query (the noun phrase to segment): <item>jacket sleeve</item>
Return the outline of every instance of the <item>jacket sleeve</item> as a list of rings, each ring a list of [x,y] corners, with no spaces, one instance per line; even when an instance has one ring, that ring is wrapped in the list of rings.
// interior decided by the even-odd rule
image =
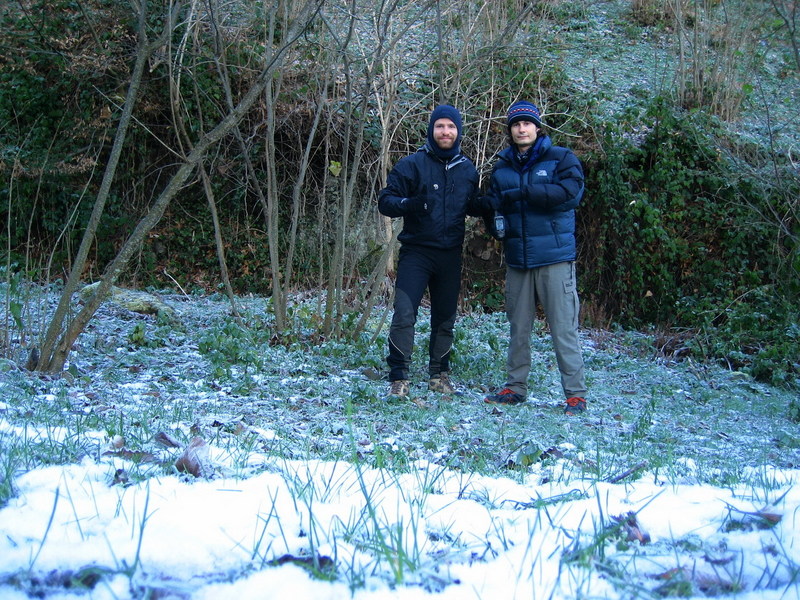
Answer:
[[[584,177],[581,164],[576,155],[568,149],[564,149],[564,153],[558,162],[552,182],[542,183],[531,183],[524,186],[521,191],[523,197],[533,209],[545,211],[568,211],[577,207],[584,193]]]
[[[468,204],[467,209],[467,214],[473,217],[492,218],[494,210],[492,198],[488,195],[482,194],[478,190]]]
[[[476,182],[476,190],[471,202],[468,206],[468,215],[476,217],[481,217],[488,222],[493,219],[495,211],[500,209],[501,201],[500,191],[496,182],[495,173],[499,164],[496,161],[492,168],[490,176],[484,192],[480,190]]]
[[[466,207],[466,211],[469,216],[476,217],[481,217],[485,218],[487,214],[491,212],[491,205],[488,197],[482,194],[479,185],[479,180],[477,172],[474,168],[470,178],[470,194],[467,200]]]
[[[387,186],[379,192],[378,205],[379,211],[382,215],[393,218],[401,217],[406,215],[408,211],[403,201],[414,195],[413,184],[413,170],[409,161],[405,159],[401,159],[390,172],[387,177]]]
[[[475,212],[469,215],[482,218],[487,232],[494,237],[498,237],[495,228],[495,212],[500,209],[501,196],[494,175],[496,168],[496,164],[492,170],[492,174],[489,179],[489,184],[484,193],[478,192],[475,198],[474,203]]]

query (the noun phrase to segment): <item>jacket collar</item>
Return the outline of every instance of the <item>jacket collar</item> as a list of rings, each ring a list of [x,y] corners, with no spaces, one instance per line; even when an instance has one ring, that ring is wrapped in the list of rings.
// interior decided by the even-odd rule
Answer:
[[[427,141],[420,149],[436,160],[445,164],[448,169],[464,161],[466,158],[460,151],[450,156],[442,156],[441,151],[437,152]]]
[[[499,157],[509,163],[517,170],[522,171],[526,171],[543,155],[552,147],[552,141],[550,137],[546,135],[542,135],[537,140],[533,147],[528,151],[528,159],[524,165],[520,163],[517,157],[517,148],[513,143],[499,153]]]

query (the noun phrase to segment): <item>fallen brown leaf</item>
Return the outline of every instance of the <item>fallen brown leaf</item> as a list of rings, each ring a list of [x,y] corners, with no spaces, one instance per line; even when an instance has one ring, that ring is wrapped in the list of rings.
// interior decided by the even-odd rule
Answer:
[[[165,447],[170,448],[175,448],[180,447],[179,442],[174,438],[168,434],[164,432],[159,432],[153,437],[154,441]]]
[[[612,520],[620,524],[623,531],[625,531],[626,535],[628,541],[637,541],[643,545],[651,542],[650,534],[643,529],[639,524],[635,513],[630,512],[625,515],[621,515],[616,517],[612,517]]]
[[[180,458],[177,459],[175,466],[178,471],[188,473],[198,478],[203,477],[209,477],[213,474],[213,469],[210,462],[210,449],[202,438],[194,437]]]

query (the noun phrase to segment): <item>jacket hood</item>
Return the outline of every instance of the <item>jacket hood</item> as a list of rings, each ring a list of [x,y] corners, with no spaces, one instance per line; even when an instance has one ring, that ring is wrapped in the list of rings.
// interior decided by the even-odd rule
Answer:
[[[442,159],[449,159],[460,153],[460,145],[463,135],[463,124],[461,116],[458,110],[454,107],[450,105],[445,104],[438,106],[432,111],[427,130],[426,150]],[[456,125],[458,134],[455,143],[451,149],[443,150],[438,146],[433,137],[434,124],[437,120],[444,118],[450,119]]]

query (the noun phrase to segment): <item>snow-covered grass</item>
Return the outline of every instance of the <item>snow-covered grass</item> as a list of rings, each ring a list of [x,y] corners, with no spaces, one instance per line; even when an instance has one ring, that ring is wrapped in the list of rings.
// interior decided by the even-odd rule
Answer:
[[[317,333],[318,298],[299,300],[292,309],[294,335],[276,345],[267,299],[240,298],[244,324],[236,324],[223,297],[164,295],[180,316],[173,324],[105,304],[77,344],[64,377],[50,378],[27,373],[10,360],[0,363],[0,597],[93,598],[404,598],[624,598],[673,596],[759,598],[800,598],[800,429],[787,417],[794,393],[754,383],[741,373],[660,357],[650,335],[630,332],[582,332],[591,392],[587,417],[567,419],[561,414],[558,376],[544,326],[534,333],[533,397],[524,406],[499,409],[481,402],[488,388],[502,383],[507,327],[503,315],[462,315],[458,322],[453,375],[464,393],[451,399],[427,392],[423,367],[427,313],[420,318],[413,402],[385,402],[384,333],[370,329],[355,341],[323,340]]]

